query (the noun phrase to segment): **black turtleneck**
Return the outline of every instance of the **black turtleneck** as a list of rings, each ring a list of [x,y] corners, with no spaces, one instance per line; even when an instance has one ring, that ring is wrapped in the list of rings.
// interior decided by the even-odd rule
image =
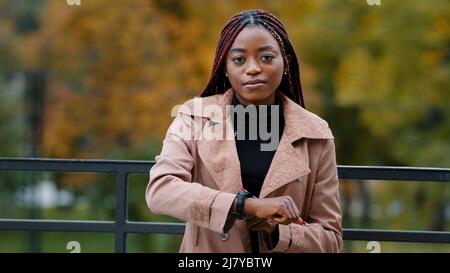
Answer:
[[[271,113],[272,105],[267,106],[267,111],[259,111],[263,110],[260,106],[256,106],[257,111],[250,112],[253,114],[245,113],[245,123],[239,127],[238,124],[244,122],[243,115],[239,115],[237,105],[247,106],[241,104],[234,94],[232,103],[235,108],[233,113],[234,121],[235,138],[237,151],[240,162],[241,174],[243,186],[246,190],[258,197],[260,193],[263,182],[271,164],[274,155],[276,151],[277,142],[273,149],[265,151],[261,148],[261,144],[274,142],[270,139],[266,140],[262,140],[259,130],[259,122],[265,122],[267,126],[265,131],[272,135],[271,122]],[[280,98],[276,96],[274,105],[279,106],[279,121],[278,142],[280,141],[284,126],[284,119]],[[252,245],[252,252],[259,254],[258,233],[251,231],[250,234]],[[256,121],[256,139],[252,139],[252,135],[248,133],[250,127],[249,120]],[[245,136],[238,131],[238,128],[245,128]],[[242,139],[236,133],[237,131],[244,139]],[[252,114],[252,119],[249,118]],[[255,112],[257,116],[254,116]]]

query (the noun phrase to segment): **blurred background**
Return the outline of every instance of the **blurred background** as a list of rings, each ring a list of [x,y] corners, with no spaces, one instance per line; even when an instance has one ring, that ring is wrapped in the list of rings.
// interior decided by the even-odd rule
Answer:
[[[381,0],[379,5],[369,5],[367,0],[244,1],[154,0],[111,1],[107,0],[81,0],[79,5],[68,5],[66,0],[0,0],[0,157],[40,157],[85,159],[152,160],[160,152],[163,137],[172,119],[170,113],[172,107],[200,94],[208,80],[220,31],[231,16],[245,9],[258,8],[269,10],[284,22],[299,58],[306,108],[327,120],[336,138],[337,160],[339,165],[374,165],[385,166],[450,167],[450,0]],[[106,174],[73,173],[19,172],[0,172],[0,218],[78,220],[114,220],[114,176]],[[363,228],[442,231],[450,231],[450,183],[404,181],[340,181],[344,228]],[[114,252],[114,234],[0,231],[0,252],[68,252],[65,245],[70,241],[80,241],[82,252]],[[175,219],[151,214],[145,205],[144,194],[148,175],[131,175],[129,186],[129,219],[135,221],[161,221],[180,222]],[[181,235],[128,234],[128,252],[177,252],[181,241]],[[381,242],[381,252],[450,252],[449,244],[400,243]],[[345,252],[368,252],[365,241],[345,241]]]

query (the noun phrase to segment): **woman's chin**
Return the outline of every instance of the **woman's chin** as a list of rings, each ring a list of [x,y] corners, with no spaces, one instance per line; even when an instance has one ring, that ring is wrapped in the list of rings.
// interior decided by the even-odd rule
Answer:
[[[256,105],[260,105],[273,104],[274,100],[274,91],[272,94],[268,94],[264,92],[245,92],[245,93],[238,96],[238,100],[240,96],[240,100],[244,100],[242,103],[246,105],[250,105],[251,104]]]

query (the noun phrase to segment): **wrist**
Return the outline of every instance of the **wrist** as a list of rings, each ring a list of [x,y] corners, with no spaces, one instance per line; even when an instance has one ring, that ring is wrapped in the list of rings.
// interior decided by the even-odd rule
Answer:
[[[245,210],[245,207],[246,201],[251,195],[249,192],[245,191],[241,191],[236,193],[235,204],[236,204],[234,212],[234,215],[239,219],[246,219],[246,218],[248,215]]]
[[[258,198],[247,198],[244,204],[244,211],[246,215],[251,216],[255,216],[255,203],[257,199]]]

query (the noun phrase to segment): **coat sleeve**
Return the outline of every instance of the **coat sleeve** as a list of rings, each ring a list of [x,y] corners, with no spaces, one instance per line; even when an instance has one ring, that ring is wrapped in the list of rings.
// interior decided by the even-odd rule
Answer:
[[[192,170],[195,162],[191,152],[195,142],[196,130],[201,132],[201,127],[195,126],[194,123],[195,118],[183,114],[179,114],[172,123],[167,132],[160,155],[156,156],[156,164],[151,168],[149,182],[146,189],[145,196],[148,207],[154,214],[163,214],[177,218],[186,222],[190,222],[217,232],[222,232],[230,209],[235,197],[232,193],[221,192],[211,188],[206,187],[192,180]]]
[[[342,220],[340,207],[339,186],[339,182],[337,174],[337,170],[334,140],[325,140],[318,164],[318,168],[311,203],[311,207],[306,225],[299,225],[295,224],[285,225],[279,225],[279,242],[272,251],[303,252],[342,252],[343,247],[342,232]]]

